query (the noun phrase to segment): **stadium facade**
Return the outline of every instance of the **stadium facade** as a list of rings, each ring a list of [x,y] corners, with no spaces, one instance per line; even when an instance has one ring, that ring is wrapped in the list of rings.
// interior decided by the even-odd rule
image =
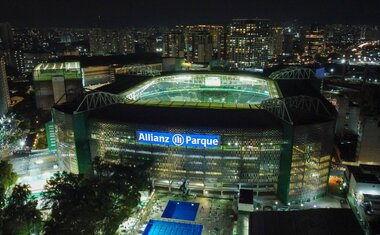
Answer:
[[[335,114],[333,108],[318,92],[318,81],[314,78],[304,77],[301,70],[301,77],[287,73],[285,77],[278,76],[271,78],[259,77],[253,74],[219,73],[180,73],[149,77],[132,78],[122,84],[112,84],[96,91],[85,94],[77,103],[72,102],[54,106],[52,111],[57,137],[57,147],[62,169],[76,173],[88,173],[91,169],[91,162],[96,156],[111,161],[137,165],[146,162],[152,163],[150,170],[154,187],[169,190],[177,190],[184,181],[188,181],[192,192],[203,194],[235,195],[241,189],[253,189],[259,194],[277,194],[285,203],[312,200],[324,195],[327,190],[329,170],[333,145],[333,132],[335,124]]]

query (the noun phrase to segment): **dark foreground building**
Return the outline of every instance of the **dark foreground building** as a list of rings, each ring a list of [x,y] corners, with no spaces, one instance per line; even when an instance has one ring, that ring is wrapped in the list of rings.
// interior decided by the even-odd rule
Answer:
[[[169,190],[176,190],[186,182],[190,191],[201,194],[216,194],[224,196],[234,195],[241,189],[252,189],[256,192],[277,194],[284,202],[298,203],[318,198],[326,194],[333,141],[333,133],[335,122],[335,114],[327,101],[319,94],[317,81],[313,79],[271,79],[250,74],[214,73],[181,73],[154,77],[132,78],[121,84],[112,84],[95,92],[87,94],[77,101],[55,106],[52,112],[57,134],[57,148],[63,169],[76,173],[85,173],[89,171],[91,161],[97,156],[111,161],[137,165],[146,162],[152,163],[151,171],[154,187]]]
[[[302,235],[349,235],[365,235],[351,209],[308,209],[310,210],[288,211],[273,211],[251,212],[249,220],[249,235],[277,235],[281,234]]]

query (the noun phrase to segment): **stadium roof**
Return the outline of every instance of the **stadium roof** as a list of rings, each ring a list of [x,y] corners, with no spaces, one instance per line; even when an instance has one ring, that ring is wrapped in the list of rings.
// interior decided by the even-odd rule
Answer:
[[[282,100],[286,102],[300,103],[303,97],[309,97],[306,107],[311,104],[313,99],[322,103],[326,112],[315,112],[292,105],[286,108],[293,125],[301,125],[331,121],[336,111],[320,93],[317,82],[311,79],[303,80],[278,80],[274,81],[254,74],[241,73],[193,72],[182,72],[180,73],[167,73],[163,76],[152,77],[138,76],[129,76],[109,85],[99,88],[95,92],[104,92],[125,98],[126,102],[115,102],[123,104],[115,104],[108,107],[97,107],[91,112],[90,117],[109,121],[155,124],[173,124],[193,126],[202,126],[256,128],[268,128],[271,121],[275,127],[280,124],[282,117],[277,117],[263,109],[261,100]],[[80,98],[77,103],[59,105],[54,108],[64,112],[74,113],[84,98]],[[208,100],[215,97],[229,97],[227,101],[217,100]],[[211,86],[207,86],[206,81],[209,77],[212,82]],[[203,100],[204,94],[208,96]],[[222,121],[221,116],[226,117]],[[219,96],[218,90],[222,91]],[[209,94],[215,90],[216,93]],[[235,96],[240,98],[235,100]]]
[[[219,73],[185,73],[154,77],[144,82],[121,94],[133,100],[179,101],[183,101],[211,103],[238,104],[258,104],[263,100],[280,97],[277,86],[274,81],[252,75],[243,75]]]
[[[146,81],[150,79],[152,77],[147,76],[129,75],[116,75],[116,81],[110,84],[97,88],[96,91],[107,92],[114,94],[119,94],[126,91],[134,86]]]
[[[313,85],[313,80],[284,80],[278,79],[280,80],[275,80],[278,85],[283,97],[289,97],[302,95],[316,97],[321,97],[320,93],[318,89],[316,89],[316,85],[318,85],[321,83]]]
[[[366,234],[361,228],[356,218],[351,209],[308,209],[310,210],[290,211],[266,211],[254,212],[250,214],[249,223],[249,235],[275,235],[282,234],[303,235],[307,234],[318,235],[345,235],[349,234],[362,235]]]
[[[282,124],[280,119],[277,118],[265,110],[258,109],[254,110],[248,109],[222,109],[220,108],[210,109],[186,107],[185,108],[161,106],[150,106],[134,104],[114,104],[97,110],[91,111],[89,115],[90,119],[104,120],[122,123],[134,123],[148,125],[163,125],[178,126],[201,127],[217,127],[236,128],[253,129],[280,128]]]

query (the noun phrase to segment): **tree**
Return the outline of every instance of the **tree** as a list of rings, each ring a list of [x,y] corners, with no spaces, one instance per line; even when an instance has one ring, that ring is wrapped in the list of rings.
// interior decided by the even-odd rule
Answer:
[[[15,184],[17,180],[17,175],[13,170],[12,165],[10,164],[6,161],[0,161],[0,227],[1,229],[3,226],[4,213],[3,208],[5,204],[6,194],[9,190],[11,186]],[[0,235],[3,231],[0,229]]]
[[[17,181],[17,174],[13,172],[12,165],[5,161],[1,161],[0,164],[0,234],[13,235],[23,235],[29,234],[34,230],[38,230],[41,222],[41,213],[36,209],[37,201],[31,195],[30,187],[27,185],[15,185],[12,190],[11,188]]]
[[[31,196],[31,191],[29,185],[21,185],[17,184],[13,189],[11,195],[7,198],[6,203],[3,212],[3,223],[2,230],[3,234],[12,235],[25,235],[30,234],[39,230],[41,223],[41,214],[39,210],[37,210],[37,200]]]
[[[43,196],[46,202],[46,207],[51,208],[51,215],[49,220],[44,225],[45,234],[94,234],[96,224],[94,218],[97,213],[92,214],[88,212],[97,208],[89,208],[92,202],[91,195],[94,191],[86,188],[84,175],[79,175],[71,174],[64,172],[59,172],[54,175],[54,177],[47,182]]]
[[[106,234],[114,234],[121,222],[132,213],[132,209],[135,208],[140,201],[140,195],[139,191],[146,190],[149,186],[149,182],[148,180],[149,176],[147,170],[151,164],[149,163],[142,165],[113,164],[100,160],[102,159],[96,158],[93,165],[95,175],[101,183],[99,189],[102,190],[108,190],[111,201],[110,207],[114,208],[112,213],[106,213],[104,216],[104,220],[101,226],[101,230]]]
[[[5,194],[9,189],[10,187],[16,183],[17,179],[18,178],[16,173],[13,170],[12,165],[7,162],[2,160],[0,163],[0,200],[3,201],[5,196]]]
[[[93,163],[94,175],[76,175],[68,173],[56,173],[53,178],[48,181],[43,196],[47,207],[51,207],[52,210],[50,219],[44,225],[45,234],[105,234],[114,234],[123,220],[130,215],[133,209],[138,205],[140,198],[140,191],[146,188],[148,184],[147,165],[137,167],[121,164],[114,164],[105,162],[97,158]]]

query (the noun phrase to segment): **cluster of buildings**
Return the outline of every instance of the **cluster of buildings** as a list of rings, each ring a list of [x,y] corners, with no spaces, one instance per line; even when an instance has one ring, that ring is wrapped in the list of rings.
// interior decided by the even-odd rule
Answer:
[[[380,56],[379,45],[380,31],[376,26],[348,27],[344,25],[304,26],[294,22],[278,25],[266,19],[233,19],[228,25],[180,25],[170,28],[116,29],[93,28],[89,29],[29,29],[13,28],[7,23],[0,23],[0,116],[7,113],[10,102],[5,66],[14,67],[19,73],[32,75],[37,110],[51,111],[52,119],[49,129],[58,156],[60,169],[77,174],[90,172],[93,158],[100,157],[113,162],[123,162],[130,165],[149,164],[153,188],[168,191],[178,191],[178,185],[184,185],[195,194],[232,198],[248,189],[257,198],[269,196],[280,199],[285,205],[301,205],[324,196],[328,190],[332,161],[351,165],[354,161],[362,165],[346,167],[345,181],[349,186],[348,194],[357,204],[359,213],[364,213],[363,217],[378,213],[379,177],[377,168],[380,136],[378,90],[376,83],[368,83],[369,79],[364,79],[358,92],[355,87],[337,86],[307,68],[291,67],[267,75],[252,73],[280,65],[310,65],[318,62],[337,63],[346,74],[349,70],[348,60],[374,61]],[[254,221],[260,219],[265,222],[270,214],[251,215]],[[340,212],[321,212],[320,219],[324,216],[338,216]],[[327,90],[332,87],[339,90],[320,93],[322,86]],[[367,78],[370,68],[366,65],[364,73]],[[329,68],[330,75],[334,75],[334,67]],[[351,67],[357,74],[359,67]],[[327,55],[336,53],[334,58]],[[322,76],[326,74],[322,68]]]
[[[31,73],[34,67],[51,59],[62,56],[79,56],[118,55],[136,53],[158,53],[165,57],[176,57],[183,58],[189,63],[195,63],[206,64],[211,63],[222,64],[232,69],[260,69],[281,64],[290,65],[312,64],[319,62],[319,56],[326,56],[331,53],[340,52],[363,41],[380,40],[380,29],[375,26],[362,26],[328,25],[324,26],[310,25],[302,25],[297,22],[293,22],[278,24],[266,19],[234,19],[226,25],[178,25],[174,27],[152,27],[140,29],[130,28],[103,28],[99,27],[78,29],[74,28],[51,28],[47,29],[25,28],[12,28],[9,23],[0,23],[0,50],[4,57],[7,64],[13,66],[19,73]]]

